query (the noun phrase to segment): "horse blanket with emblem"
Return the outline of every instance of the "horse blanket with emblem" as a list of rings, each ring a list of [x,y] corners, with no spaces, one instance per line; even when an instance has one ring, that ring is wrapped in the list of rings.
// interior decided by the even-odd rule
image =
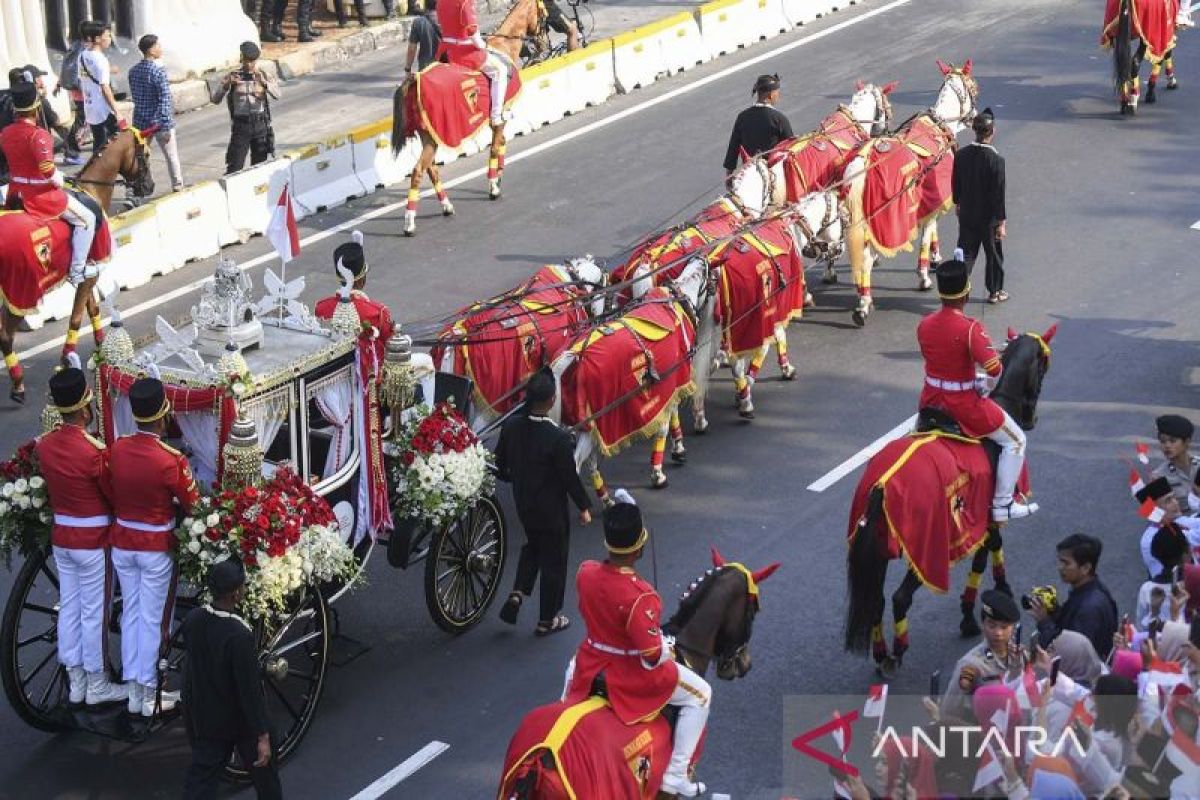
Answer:
[[[888,559],[904,558],[923,584],[936,593],[949,591],[951,565],[974,552],[986,539],[994,490],[994,475],[986,450],[977,440],[939,432],[915,433],[893,440],[869,461],[853,496],[847,537],[852,539],[867,508],[872,490],[878,487],[883,491],[883,523],[887,533],[886,543]],[[1028,495],[1028,478],[1024,470],[1018,488],[1020,494]]]
[[[413,81],[404,95],[406,128],[405,136],[412,136],[423,130],[427,131],[438,145],[455,148],[478,132],[490,119],[490,102],[489,82],[485,75],[458,65],[436,62],[413,76]],[[521,90],[519,70],[510,67],[508,85],[505,96],[505,107],[509,107]]]
[[[656,287],[620,317],[598,325],[577,339],[569,348],[577,357],[563,374],[561,381],[562,422],[569,426],[579,425],[589,431],[602,455],[610,456],[629,444],[636,437],[650,435],[664,423],[677,402],[693,392],[691,356],[695,341],[695,325],[684,309],[665,288]]]
[[[852,181],[843,191],[849,198],[851,203],[860,202],[866,242],[887,259],[904,250],[910,250],[918,225],[917,211],[918,205],[919,163],[916,155],[897,137],[880,137],[868,140],[850,158],[862,157],[865,161],[864,173],[861,180]],[[853,197],[854,185],[862,184],[861,198]]]
[[[520,401],[520,392],[514,390],[525,382],[533,372],[550,363],[567,348],[578,333],[588,326],[588,313],[579,299],[588,292],[586,288],[571,285],[571,276],[557,265],[546,265],[523,285],[496,299],[473,305],[459,312],[460,319],[439,334],[439,338],[450,343],[436,345],[430,350],[434,363],[440,365],[447,351],[453,353],[451,372],[473,380],[477,405],[498,416],[505,413]]]
[[[777,145],[766,158],[771,165],[779,161],[782,165],[788,203],[795,203],[810,193],[827,189],[841,179],[847,157],[867,140],[867,136],[845,107],[841,107],[822,122],[817,130]]]
[[[1179,0],[1130,0],[1132,36],[1146,43],[1146,58],[1153,64],[1159,63],[1176,44],[1176,23],[1179,12]],[[1100,43],[1103,48],[1111,47],[1118,31],[1121,0],[1107,0],[1103,27]]]
[[[733,240],[717,246],[712,250],[710,266],[719,274],[719,296],[716,312],[722,331],[722,349],[736,359],[754,353],[773,338],[775,325],[785,325],[802,314],[805,290],[803,262],[786,218],[778,217],[750,226]]]
[[[672,752],[672,736],[669,726],[660,715],[650,721],[627,725],[620,721],[603,698],[592,697],[573,705],[559,702],[539,707],[527,714],[509,743],[497,799],[508,800],[520,785],[528,785],[533,791],[528,795],[546,800],[654,800]]]
[[[931,219],[942,214],[953,205],[952,178],[956,142],[952,134],[926,114],[920,114],[896,135],[916,155],[920,171],[917,214],[919,224],[923,225]]]
[[[44,222],[22,212],[12,211],[0,211],[0,298],[11,313],[22,316],[35,312],[45,294],[65,279],[71,260],[71,227],[60,219]],[[89,261],[100,262],[109,260],[113,247],[107,219],[103,214],[97,214],[97,229],[89,255]]]

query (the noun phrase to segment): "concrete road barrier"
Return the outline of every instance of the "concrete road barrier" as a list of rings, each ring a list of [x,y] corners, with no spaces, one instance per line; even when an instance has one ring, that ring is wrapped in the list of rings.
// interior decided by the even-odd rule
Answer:
[[[305,216],[343,205],[347,200],[365,195],[368,191],[355,173],[352,146],[348,136],[344,135],[286,154],[291,160],[291,183],[298,216]]]
[[[111,219],[110,226],[114,246],[112,258],[102,269],[102,274],[120,289],[132,289],[148,283],[153,275],[172,271],[182,266],[181,260],[169,265],[166,269],[156,269],[155,264],[162,258],[168,255],[161,246],[161,239],[157,209],[152,204],[130,210]]]
[[[743,3],[744,21],[748,36],[754,37],[758,40],[768,39],[790,30],[794,26],[785,14],[781,0],[747,0]]]
[[[731,53],[757,39],[749,30],[745,23],[746,5],[756,0],[715,0],[697,8],[696,15],[704,44],[712,57]]]
[[[614,67],[617,87],[623,93],[629,93],[635,89],[651,85],[655,82],[660,74],[664,74],[667,70],[663,62],[663,54],[656,33],[661,22],[637,28],[631,31],[619,34],[612,39]]]
[[[808,23],[829,12],[833,6],[833,0],[780,0],[784,14],[793,25],[799,25]]]
[[[151,203],[159,223],[159,238],[163,262],[160,266],[150,265],[151,274],[164,274],[190,261],[215,256],[223,246],[239,241],[238,234],[231,225],[227,200],[221,184],[215,181],[207,181],[188,188],[184,191],[167,195]]]
[[[393,156],[391,150],[391,118],[352,129],[349,134],[352,145],[355,172],[363,186],[369,190],[389,187],[407,179],[416,163],[420,152],[419,138],[410,137],[398,156]]]
[[[283,186],[290,182],[292,162],[286,155],[220,178],[220,184],[226,196],[229,223],[239,241],[246,241],[253,236],[262,234],[266,229]]]
[[[702,40],[700,29],[694,14],[690,12],[681,12],[662,20],[656,35],[662,55],[662,65],[669,74],[677,74],[712,59],[711,53]]]
[[[569,89],[566,99],[566,113],[577,113],[588,107],[602,104],[617,91],[612,39],[605,39],[560,57],[562,68],[566,70]]]
[[[557,58],[522,70],[522,90],[513,106],[514,121],[527,125],[533,130],[560,120],[567,112],[569,88],[569,76],[566,70],[561,69]]]

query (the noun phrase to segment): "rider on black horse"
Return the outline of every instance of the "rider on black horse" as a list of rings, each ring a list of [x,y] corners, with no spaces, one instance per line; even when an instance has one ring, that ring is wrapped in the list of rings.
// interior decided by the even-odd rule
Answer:
[[[1001,521],[1029,516],[1037,510],[1037,504],[1014,501],[1014,491],[1023,466],[1026,437],[1021,427],[994,401],[983,395],[984,390],[994,386],[1002,371],[1001,362],[982,323],[964,314],[963,309],[970,293],[969,273],[962,259],[962,250],[956,250],[954,259],[940,264],[937,273],[938,292],[943,304],[942,309],[925,317],[918,325],[917,337],[925,363],[924,384],[919,403],[920,410],[933,409],[950,416],[966,436],[991,439],[999,446],[991,519]],[[983,369],[987,376],[976,378],[976,365]]]

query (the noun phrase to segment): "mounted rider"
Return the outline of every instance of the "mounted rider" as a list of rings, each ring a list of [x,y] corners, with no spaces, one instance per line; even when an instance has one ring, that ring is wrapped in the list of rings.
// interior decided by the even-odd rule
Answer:
[[[943,304],[942,309],[926,316],[918,325],[917,338],[925,363],[925,377],[918,408],[939,410],[949,415],[966,436],[990,439],[1000,446],[992,505],[992,520],[1001,521],[1029,516],[1037,510],[1037,504],[1014,501],[1014,491],[1023,467],[1026,438],[1022,429],[996,402],[981,394],[982,389],[994,386],[1002,371],[1001,362],[982,323],[964,314],[963,309],[970,293],[969,274],[958,249],[953,260],[941,263],[937,272],[938,292]],[[981,378],[976,377],[977,365],[987,374]]]
[[[87,264],[100,213],[64,189],[64,178],[54,164],[53,139],[51,133],[37,124],[41,98],[33,76],[24,71],[10,76],[10,89],[16,120],[0,131],[0,147],[8,163],[11,177],[5,206],[11,210],[23,208],[26,213],[42,221],[62,218],[72,229],[72,253],[68,278],[73,286],[97,275],[97,268]]]
[[[363,246],[364,236],[360,231],[356,230],[351,233],[352,241],[338,245],[333,254],[335,273],[343,280],[339,267],[348,270],[353,278],[351,298],[367,333],[373,340],[377,367],[382,364],[386,343],[394,332],[394,323],[389,310],[383,303],[370,299],[364,290],[369,267]],[[322,320],[331,320],[339,302],[339,294],[319,300],[315,307],[315,315]]]
[[[706,791],[705,784],[691,780],[687,772],[703,733],[710,710],[711,688],[704,679],[673,659],[673,640],[661,632],[662,600],[653,586],[638,575],[633,566],[642,555],[649,536],[639,508],[625,492],[617,491],[617,498],[626,497],[604,512],[605,544],[610,556],[603,562],[585,560],[577,574],[578,604],[588,632],[568,669],[564,700],[574,705],[590,696],[595,678],[603,673],[609,701],[616,716],[628,725],[653,717],[667,704],[679,706],[672,754],[661,788],[684,797],[694,797]]]
[[[442,37],[438,53],[444,53],[452,64],[457,64],[471,70],[482,72],[489,79],[491,104],[490,123],[494,128],[504,125],[504,103],[508,85],[511,66],[501,55],[488,48],[480,31],[474,7],[474,0],[439,0],[436,11]]]

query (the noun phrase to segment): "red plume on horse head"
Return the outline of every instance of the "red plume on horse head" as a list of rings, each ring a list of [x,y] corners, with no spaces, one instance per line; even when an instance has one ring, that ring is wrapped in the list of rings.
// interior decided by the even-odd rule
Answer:
[[[1007,332],[1006,336],[1007,340],[1011,342],[1017,338],[1019,334],[1017,332],[1013,327],[1009,326],[1007,329]]]
[[[781,562],[775,562],[757,571],[752,571],[751,575],[755,583],[761,582],[769,577],[781,566]],[[720,568],[726,565],[726,560],[714,545],[710,545],[711,555],[714,567]]]
[[[1042,335],[1043,341],[1048,345],[1058,331],[1058,324],[1054,322]]]
[[[899,80],[895,80],[885,84],[881,89],[881,93],[884,95],[888,95],[895,90],[899,86],[900,82]]]
[[[948,64],[937,58],[936,64],[943,75],[948,75],[953,72],[954,68],[952,64]]]

